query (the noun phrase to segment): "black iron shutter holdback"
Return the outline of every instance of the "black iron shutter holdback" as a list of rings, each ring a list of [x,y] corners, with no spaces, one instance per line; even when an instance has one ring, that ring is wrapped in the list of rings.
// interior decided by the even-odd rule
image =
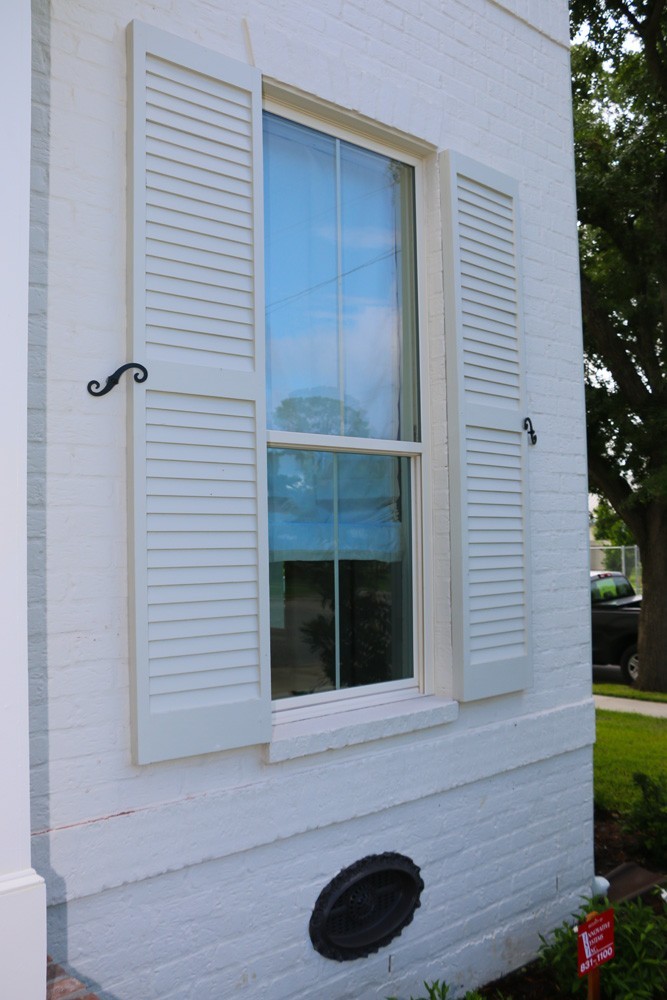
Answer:
[[[132,362],[123,365],[119,368],[107,378],[104,388],[100,389],[100,382],[96,380],[91,380],[87,385],[87,389],[90,394],[97,397],[105,395],[118,384],[121,376],[126,371],[133,368],[139,369],[133,376],[135,382],[139,383],[146,382],[148,375],[147,369],[141,364]]]
[[[523,421],[523,429],[526,431],[531,444],[535,445],[537,441],[537,435],[533,427],[532,421],[530,417],[525,417]]]

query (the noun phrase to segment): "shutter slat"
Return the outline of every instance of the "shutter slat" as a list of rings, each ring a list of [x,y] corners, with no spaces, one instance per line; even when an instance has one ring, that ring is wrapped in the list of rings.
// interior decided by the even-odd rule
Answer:
[[[192,690],[211,689],[236,685],[244,681],[252,683],[252,651],[245,651],[245,657],[238,651],[235,658],[235,667],[230,666],[218,671],[204,671],[200,673],[189,672],[185,677],[180,675],[160,677],[152,680],[151,688],[154,695],[172,693]],[[244,659],[248,660],[247,664],[242,663]]]
[[[155,174],[176,178],[187,178],[191,174],[193,186],[205,188],[218,187],[224,177],[224,193],[230,200],[238,196],[248,197],[249,182],[252,176],[248,174],[246,162],[232,166],[235,161],[221,156],[217,147],[197,148],[188,147],[176,142],[163,131],[160,135],[147,136],[146,145],[146,168]]]
[[[210,618],[213,610],[220,619],[234,615],[254,615],[257,610],[258,587],[256,577],[246,582],[232,581],[225,583],[212,582],[204,579],[205,574],[200,574],[195,581],[185,582],[153,583],[148,587],[149,621],[154,622],[166,621],[180,610],[183,615],[193,620],[198,619]]]
[[[220,619],[217,623],[217,628],[195,638],[188,636],[178,637],[165,641],[155,639],[151,643],[151,656],[158,660],[162,657],[168,656],[180,659],[181,670],[185,675],[191,658],[194,670],[197,655],[203,653],[216,653],[225,648],[226,642],[230,648],[248,648],[252,643],[253,638],[256,633],[256,620],[252,615],[245,618]],[[152,670],[148,680],[150,686]]]
[[[237,86],[215,77],[203,75],[207,64],[218,62],[217,68],[226,63],[226,70],[235,76],[235,70],[246,69],[244,76],[247,80],[247,69],[204,49],[197,46],[186,45],[176,38],[162,33],[162,52],[169,47],[177,46],[182,53],[188,50],[194,58],[190,65],[182,65],[158,54],[154,56],[149,50],[146,55],[147,79],[163,81],[159,88],[160,92],[190,94],[196,104],[206,107],[217,107],[227,113],[244,121],[252,104],[252,95],[242,82]],[[158,47],[158,32],[135,21],[135,30],[149,33]],[[202,73],[192,73],[192,67],[199,65]],[[200,58],[195,57],[198,49]]]
[[[443,154],[440,163],[443,213],[446,224],[445,271],[450,283],[446,309],[448,401],[452,511],[452,585],[455,695],[464,701],[520,690],[530,682],[531,668],[527,570],[528,563],[524,415],[516,184],[508,178],[456,154]]]
[[[220,532],[216,535],[215,542],[216,550],[224,553],[224,565],[245,565],[252,562],[255,557],[253,547],[256,541],[254,532],[247,532],[234,531],[229,533]],[[154,550],[167,551],[182,549],[194,550],[201,549],[208,549],[208,537],[205,531],[148,531],[150,544]]]
[[[252,643],[252,636],[246,637],[249,641],[245,645],[237,636],[218,637],[214,653],[202,653],[189,657],[192,675],[209,672],[214,673],[227,667],[235,670],[235,666],[251,666],[257,659],[257,645]],[[181,659],[178,655],[168,656],[161,658],[155,657],[153,661],[152,683],[157,684],[161,678],[173,676],[181,676]]]
[[[175,565],[158,565],[151,563],[148,576],[149,585],[161,585],[171,586],[187,583],[233,584],[239,588],[237,593],[242,596],[244,586],[250,584],[254,595],[257,591],[255,577],[250,570],[235,566],[220,566],[218,559],[210,553],[210,562],[193,559],[186,564],[176,562]]]

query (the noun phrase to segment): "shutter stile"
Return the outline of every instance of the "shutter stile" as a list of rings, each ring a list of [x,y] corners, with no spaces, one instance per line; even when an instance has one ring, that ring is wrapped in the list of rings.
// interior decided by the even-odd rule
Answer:
[[[466,158],[450,153],[441,156],[441,181],[445,252],[448,419],[450,451],[454,695],[461,700],[472,700],[520,690],[531,682],[530,622],[527,579],[528,543],[525,467],[526,438],[522,426],[524,411],[522,392],[523,364],[517,240],[517,198],[515,182]]]
[[[140,358],[150,372],[146,385],[133,386],[130,394],[133,594],[134,755],[139,764],[265,742],[270,739],[270,683],[268,653],[266,502],[262,248],[261,79],[255,70],[136,22],[131,27],[130,229],[132,357]]]

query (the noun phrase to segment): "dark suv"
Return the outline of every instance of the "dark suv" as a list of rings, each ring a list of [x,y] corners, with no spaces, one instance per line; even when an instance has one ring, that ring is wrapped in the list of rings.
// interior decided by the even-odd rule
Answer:
[[[636,594],[628,579],[622,573],[603,571],[590,571],[592,611],[592,658],[594,664],[602,665],[610,663],[620,665],[624,679],[629,685],[637,681],[639,664],[637,652],[639,613],[641,606],[641,596]]]

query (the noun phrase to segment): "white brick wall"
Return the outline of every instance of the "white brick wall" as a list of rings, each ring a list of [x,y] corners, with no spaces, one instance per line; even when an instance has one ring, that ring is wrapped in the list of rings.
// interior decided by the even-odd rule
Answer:
[[[357,998],[414,993],[425,976],[471,985],[524,960],[545,931],[565,916],[588,886],[592,871],[590,759],[592,720],[588,634],[586,478],[565,0],[544,5],[524,0],[462,0],[404,3],[387,0],[254,1],[35,0],[35,84],[32,255],[30,559],[34,857],[51,893],[51,953],[72,963],[120,1000],[239,996]],[[130,763],[128,671],[124,384],[101,401],[86,395],[86,382],[103,379],[126,358],[125,279],[125,28],[134,17],[259,67],[266,76],[431,143],[434,149],[454,148],[520,180],[528,403],[540,441],[529,455],[532,525],[535,685],[523,693],[463,707],[450,725],[272,765],[258,748],[139,768]],[[376,957],[341,965],[317,957],[307,938],[307,922],[318,892],[342,865],[383,850],[403,850],[422,866],[427,889],[412,927]],[[445,680],[451,660],[442,279],[434,160],[426,162],[429,226],[422,261],[427,284],[433,465],[433,650]]]
[[[155,878],[137,881],[69,903],[66,917],[55,907],[51,947],[63,952],[69,940],[69,961],[115,996],[167,1000],[207,997],[262,997],[268,1000],[293,1000],[328,996],[340,1000],[373,1000],[390,994],[417,995],[424,976],[471,988],[511,965],[519,965],[534,952],[539,932],[558,923],[588,878],[591,819],[586,795],[590,776],[590,756],[584,751],[553,759],[540,768],[519,769],[498,779],[467,784],[445,795],[428,796],[409,806],[396,806],[325,830],[320,829],[256,849],[251,854],[227,856]],[[318,894],[338,870],[361,856],[388,849],[406,852],[420,865],[425,888],[413,921],[389,946],[367,959],[341,964],[324,959],[313,950],[307,936],[308,921]],[[113,947],[97,945],[118,935],[121,927],[125,946],[121,963]]]

